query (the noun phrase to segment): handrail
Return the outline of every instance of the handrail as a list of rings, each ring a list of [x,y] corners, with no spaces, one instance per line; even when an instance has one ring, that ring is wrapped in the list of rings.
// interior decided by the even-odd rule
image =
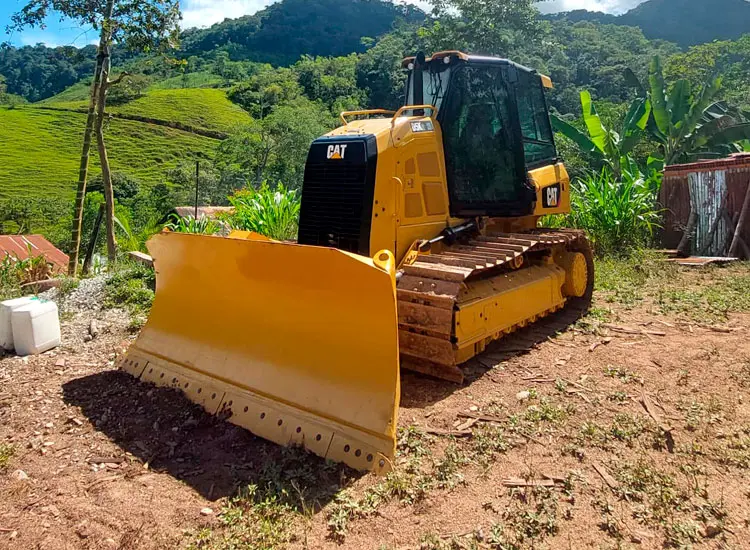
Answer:
[[[426,104],[424,105],[409,105],[400,107],[395,113],[391,121],[391,127],[394,128],[397,119],[402,116],[405,111],[424,110],[431,110],[430,118],[434,120],[437,114],[437,110],[435,106]]]
[[[388,110],[382,109],[371,109],[369,110],[365,110],[345,111],[340,114],[340,119],[344,125],[348,125],[348,120],[347,122],[346,117],[352,116],[371,115],[391,115],[395,114],[395,111]]]

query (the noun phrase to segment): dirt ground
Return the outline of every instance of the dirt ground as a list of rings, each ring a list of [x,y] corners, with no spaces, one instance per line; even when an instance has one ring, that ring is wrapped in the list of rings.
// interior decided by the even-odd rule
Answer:
[[[377,549],[518,548],[658,548],[667,547],[750,548],[750,314],[744,312],[750,291],[750,265],[725,268],[668,268],[643,276],[633,269],[600,282],[592,313],[582,321],[559,316],[497,344],[467,367],[467,381],[461,388],[405,372],[402,381],[399,453],[396,471],[385,478],[363,475],[298,450],[282,449],[205,413],[174,391],[144,386],[112,366],[132,339],[125,316],[116,312],[81,313],[64,322],[64,347],[35,358],[0,358],[0,549],[325,548]],[[85,343],[92,317],[98,318],[99,336]]]

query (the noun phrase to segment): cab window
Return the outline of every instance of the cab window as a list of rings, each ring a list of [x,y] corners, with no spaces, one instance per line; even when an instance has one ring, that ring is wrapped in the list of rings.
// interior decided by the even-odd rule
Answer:
[[[444,138],[449,187],[452,203],[467,207],[518,201],[520,189],[514,143],[511,111],[512,102],[504,74],[500,67],[480,67],[464,66],[454,72],[449,97],[444,103],[440,118]]]
[[[519,70],[519,76],[516,95],[524,149],[524,154],[527,167],[531,167],[554,163],[557,156],[554,144],[552,131],[545,100],[543,87],[540,76],[537,74]]]

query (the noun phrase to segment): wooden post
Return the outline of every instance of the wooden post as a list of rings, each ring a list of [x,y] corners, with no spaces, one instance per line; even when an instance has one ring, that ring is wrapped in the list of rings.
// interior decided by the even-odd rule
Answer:
[[[699,214],[692,206],[691,209],[688,223],[682,238],[677,248],[678,256],[683,257],[688,257],[691,255],[692,247],[692,243],[694,239],[694,234],[698,220]]]
[[[101,225],[105,214],[105,204],[103,203],[100,207],[92,232],[92,236],[87,249],[82,272],[84,276],[89,273],[99,234]]]
[[[737,251],[740,245],[741,237],[743,229],[746,227],[750,209],[750,181],[749,181],[739,219],[736,226],[733,240],[729,252],[729,257],[736,257]]]

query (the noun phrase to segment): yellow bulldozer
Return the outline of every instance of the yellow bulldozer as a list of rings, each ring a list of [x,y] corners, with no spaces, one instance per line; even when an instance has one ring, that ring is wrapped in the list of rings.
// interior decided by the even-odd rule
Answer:
[[[226,237],[163,232],[149,242],[157,274],[156,297],[148,323],[119,365],[122,369],[146,382],[180,389],[190,400],[261,437],[283,445],[299,445],[316,454],[358,469],[385,473],[392,468],[395,451],[401,367],[459,384],[464,379],[460,365],[482,352],[490,342],[567,306],[585,309],[594,287],[591,248],[581,232],[538,228],[540,217],[570,212],[569,176],[556,151],[545,94],[551,79],[508,60],[447,51],[403,60],[408,77],[406,104],[395,112],[376,110],[342,113],[340,127],[312,143],[305,168],[297,243],[277,242],[253,233],[235,232]]]

